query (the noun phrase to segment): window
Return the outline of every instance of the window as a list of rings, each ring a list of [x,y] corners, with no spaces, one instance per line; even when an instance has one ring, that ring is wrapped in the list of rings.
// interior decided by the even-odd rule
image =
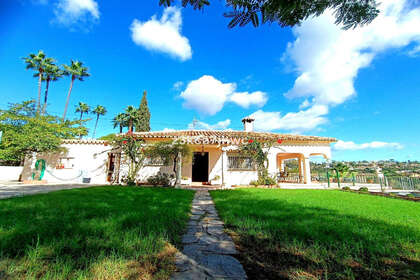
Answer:
[[[255,170],[255,167],[252,158],[238,155],[229,155],[228,158],[228,169],[231,170]]]
[[[144,164],[146,165],[153,166],[161,166],[165,165],[163,159],[160,157],[147,157],[145,160]]]
[[[60,158],[56,165],[56,169],[72,169],[74,166],[74,158],[72,157],[62,157],[64,158]]]

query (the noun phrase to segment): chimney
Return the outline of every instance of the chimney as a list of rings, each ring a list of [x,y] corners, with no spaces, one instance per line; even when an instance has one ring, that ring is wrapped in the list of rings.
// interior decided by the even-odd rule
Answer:
[[[243,117],[242,121],[244,125],[244,131],[247,132],[253,132],[253,123],[255,119],[249,116],[244,118]]]

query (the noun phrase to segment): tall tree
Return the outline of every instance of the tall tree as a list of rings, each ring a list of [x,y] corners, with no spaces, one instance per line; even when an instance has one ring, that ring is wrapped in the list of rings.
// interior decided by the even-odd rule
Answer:
[[[84,113],[88,114],[90,111],[90,106],[87,104],[83,102],[79,102],[77,107],[76,108],[75,112],[78,113],[80,113],[80,120],[82,120],[83,116]]]
[[[69,90],[67,96],[65,107],[63,115],[63,121],[65,120],[71,94],[74,82],[77,78],[80,81],[84,81],[84,77],[87,77],[91,75],[87,72],[88,68],[83,66],[83,63],[79,61],[75,61],[71,60],[71,64],[69,65],[63,65],[64,71],[64,75],[69,76],[71,77],[71,81]]]
[[[33,76],[38,78],[38,95],[36,107],[36,112],[39,113],[41,108],[41,96],[42,80],[45,64],[46,57],[45,53],[41,50],[36,54],[32,53],[27,57],[23,58],[26,64],[26,69],[28,69],[38,71]]]
[[[100,105],[97,106],[97,107],[92,110],[92,113],[96,114],[96,120],[94,129],[93,134],[93,138],[95,138],[96,131],[98,123],[100,116],[104,116],[107,112],[106,108]]]
[[[328,9],[332,10],[336,19],[335,24],[341,24],[346,28],[350,28],[370,23],[379,13],[376,0],[295,0],[226,0],[226,6],[232,9],[223,15],[231,20],[228,25],[231,29],[237,25],[242,26],[252,23],[255,27],[260,25],[260,23],[272,22],[276,22],[283,27],[288,26],[295,26],[311,16],[318,16]],[[181,0],[184,7],[190,5],[195,9],[202,10],[206,6],[210,5],[210,0]],[[159,0],[159,5],[169,6],[178,1],[172,0]]]
[[[56,65],[55,64],[55,60],[51,58],[47,58],[45,61],[45,64],[43,76],[42,80],[46,82],[46,86],[44,96],[44,103],[42,109],[42,114],[45,114],[47,105],[48,97],[49,85],[51,81],[56,81],[60,79],[63,75],[63,71]]]
[[[114,117],[112,121],[113,122],[113,126],[114,128],[119,127],[119,131],[121,135],[122,132],[124,127],[127,126],[127,115],[124,113],[120,113]]]
[[[75,111],[76,113],[80,113],[80,118],[79,120],[81,121],[83,117],[84,112],[85,113],[88,114],[90,111],[90,106],[87,104],[83,102],[79,102],[78,106],[77,106]],[[79,135],[79,138],[82,139],[82,135]]]
[[[145,91],[144,90],[143,95],[138,112],[138,117],[135,125],[136,127],[136,131],[139,132],[145,132],[150,131],[150,121],[151,115],[148,107],[147,96],[147,92]]]
[[[136,121],[138,117],[138,109],[131,105],[126,108],[124,113],[125,113],[127,121],[129,132],[133,132],[133,128]]]

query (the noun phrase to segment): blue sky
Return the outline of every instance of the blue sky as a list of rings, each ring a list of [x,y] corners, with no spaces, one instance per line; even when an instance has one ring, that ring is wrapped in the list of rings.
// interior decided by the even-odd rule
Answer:
[[[276,24],[268,24],[258,28],[250,27],[227,29],[228,20],[221,15],[225,10],[222,1],[215,1],[203,12],[177,7],[166,9],[158,6],[158,0],[145,1],[127,0],[123,5],[116,1],[82,0],[17,0],[0,2],[0,76],[1,108],[7,107],[8,103],[35,98],[37,94],[37,81],[25,68],[21,57],[41,49],[62,64],[74,59],[84,61],[92,75],[83,82],[76,82],[71,97],[69,118],[77,117],[73,109],[80,100],[94,106],[100,104],[107,108],[108,114],[100,120],[97,136],[114,132],[110,119],[129,105],[139,105],[143,89],[148,91],[152,130],[175,129],[186,129],[195,117],[199,122],[197,128],[242,130],[241,118],[248,115],[256,117],[256,130],[337,137],[341,141],[334,147],[333,158],[341,160],[377,160],[381,159],[420,160],[420,96],[420,28],[420,9],[405,6],[405,0],[387,0],[381,6],[382,13],[371,25],[353,30],[344,31],[332,23],[333,19],[329,12],[317,18],[307,20],[300,27],[282,28]],[[50,113],[61,115],[70,81],[66,78],[50,85],[48,109]],[[88,126],[93,129],[94,120]]]

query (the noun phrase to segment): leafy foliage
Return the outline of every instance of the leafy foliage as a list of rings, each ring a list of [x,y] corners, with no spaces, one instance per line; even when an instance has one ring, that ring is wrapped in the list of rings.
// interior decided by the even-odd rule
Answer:
[[[174,176],[166,173],[158,172],[156,175],[148,177],[147,180],[148,183],[154,186],[169,186],[171,182],[171,180]]]
[[[192,151],[189,145],[182,143],[178,141],[160,141],[162,142],[157,142],[153,144],[148,147],[146,152],[148,157],[159,157],[163,160],[165,165],[169,165],[173,162],[173,172],[178,176],[177,168],[177,164],[178,156],[182,156],[181,157],[184,163],[189,161],[192,157]],[[176,177],[176,181],[178,182],[178,177]]]
[[[115,150],[119,150],[124,156],[120,164],[124,164],[128,166],[128,171],[123,181],[128,185],[134,185],[136,182],[136,178],[139,171],[142,167],[144,163],[145,157],[145,146],[144,141],[135,138],[131,132],[130,132],[123,136],[117,137],[113,139],[112,145]]]
[[[269,150],[273,144],[269,142],[259,142],[249,138],[248,142],[240,147],[240,153],[252,158],[253,161],[256,165],[258,173],[258,183],[262,185],[271,185],[274,179],[270,178],[268,174],[268,169],[269,163],[268,156]],[[275,180],[274,183],[275,185]]]
[[[87,104],[83,102],[79,102],[77,107],[76,108],[75,112],[78,113],[80,113],[80,120],[82,120],[83,116],[84,113],[88,114],[90,111],[90,106]]]
[[[128,122],[127,117],[128,116],[124,113],[119,113],[114,117],[112,121],[113,125],[114,128],[119,127],[119,132],[122,133],[124,127],[126,127]]]
[[[379,13],[376,0],[354,0],[350,1],[344,0],[300,0],[296,1],[274,0],[226,0],[227,7],[231,8],[231,11],[224,13],[224,16],[231,19],[228,26],[232,28],[236,26],[244,26],[251,23],[256,27],[267,22],[276,22],[283,27],[288,26],[295,26],[311,16],[318,16],[328,9],[332,10],[336,19],[335,24],[342,24],[345,29],[354,28],[360,25],[367,24],[374,20]],[[210,1],[206,0],[183,0],[182,4],[184,7],[189,5],[198,10],[202,10],[206,6],[210,5]],[[175,2],[175,0],[159,0],[159,5],[169,6]]]
[[[12,104],[8,110],[0,110],[0,129],[3,133],[0,145],[0,160],[10,164],[18,164],[23,162],[25,156],[30,156],[34,152],[40,153],[47,152],[52,152],[60,150],[62,139],[74,138],[75,136],[87,134],[87,129],[82,125],[84,121],[68,121],[62,122],[58,117],[49,115],[43,116],[36,113],[35,105],[35,101],[27,101],[17,104]]]

